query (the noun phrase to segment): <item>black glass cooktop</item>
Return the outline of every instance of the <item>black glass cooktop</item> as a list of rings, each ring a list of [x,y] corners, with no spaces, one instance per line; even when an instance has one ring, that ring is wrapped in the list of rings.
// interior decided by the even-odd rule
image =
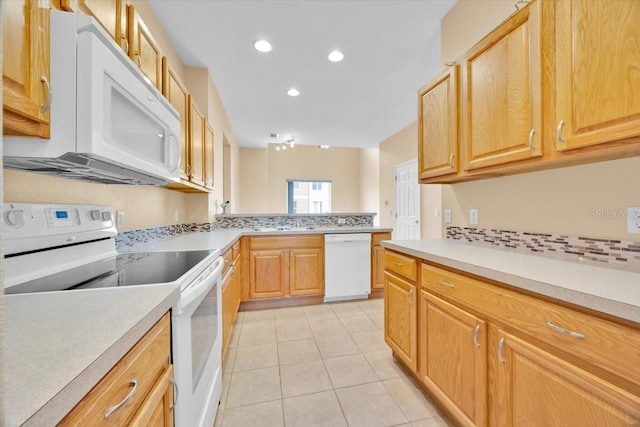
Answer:
[[[89,263],[48,276],[14,286],[5,289],[5,293],[10,294],[111,287],[166,283],[175,282],[200,262],[216,251],[143,252],[121,253],[106,259]]]

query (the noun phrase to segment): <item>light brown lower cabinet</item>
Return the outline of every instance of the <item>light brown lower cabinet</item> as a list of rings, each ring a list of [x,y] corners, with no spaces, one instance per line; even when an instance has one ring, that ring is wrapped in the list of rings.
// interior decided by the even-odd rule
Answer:
[[[536,296],[523,294],[511,287],[482,280],[387,249],[385,271],[385,339],[392,349],[394,356],[406,366],[457,426],[640,426],[640,327],[610,318],[604,318],[583,310],[568,307]],[[420,275],[415,281],[410,279],[418,270],[414,265],[420,265]],[[414,302],[416,291],[418,310]]]
[[[510,334],[495,326],[491,326],[489,334],[489,362],[490,382],[494,385],[491,389],[490,426],[636,426],[640,425],[640,398],[607,382],[596,376],[515,336]]]
[[[371,290],[373,295],[375,290],[383,291],[384,287],[385,250],[379,243],[383,240],[391,240],[391,233],[387,232],[371,233],[371,247],[372,251],[371,256]]]
[[[224,363],[234,325],[236,321],[241,298],[241,282],[242,260],[239,251],[239,242],[236,248],[230,249],[224,254],[225,262],[230,261],[231,266],[225,270],[231,272],[224,277],[222,285],[222,330],[223,334],[222,349],[222,359]]]
[[[58,425],[63,426],[122,426],[126,425],[137,426],[173,426],[173,371],[170,361],[170,315],[168,313],[146,333],[138,342],[64,418]]]
[[[258,300],[280,298],[308,296],[322,296],[324,292],[324,252],[322,235],[296,235],[294,236],[264,236],[250,237],[248,241],[248,271],[248,291],[243,293],[247,300]]]
[[[435,394],[444,402],[451,402],[447,405],[450,412],[455,412],[462,425],[469,426],[486,426],[487,374],[486,370],[487,356],[487,323],[475,316],[424,291],[420,292],[420,331],[421,355],[420,378],[428,387]]]

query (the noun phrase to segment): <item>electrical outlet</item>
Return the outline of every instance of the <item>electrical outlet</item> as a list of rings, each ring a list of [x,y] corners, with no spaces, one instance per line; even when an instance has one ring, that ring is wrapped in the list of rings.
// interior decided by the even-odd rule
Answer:
[[[346,219],[344,218],[338,218],[338,224],[346,224]]]
[[[434,208],[434,217],[438,217],[439,215],[439,210],[438,208]]]
[[[469,221],[471,225],[477,225],[479,222],[479,216],[478,209],[470,209]]]
[[[627,233],[640,234],[640,207],[627,207]]]
[[[125,215],[124,211],[120,210],[116,211],[116,227],[119,228],[124,227]]]
[[[452,213],[451,209],[445,209],[444,211],[445,223],[447,224],[451,224],[452,222]]]
[[[179,210],[175,210],[174,213],[174,222],[179,222]]]

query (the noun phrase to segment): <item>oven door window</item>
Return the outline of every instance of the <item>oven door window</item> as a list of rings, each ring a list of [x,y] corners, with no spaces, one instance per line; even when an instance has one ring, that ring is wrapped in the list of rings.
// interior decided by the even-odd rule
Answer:
[[[191,317],[191,346],[192,368],[192,381],[193,393],[196,389],[204,371],[216,339],[218,330],[217,295],[218,282],[211,289],[207,295],[196,309]]]

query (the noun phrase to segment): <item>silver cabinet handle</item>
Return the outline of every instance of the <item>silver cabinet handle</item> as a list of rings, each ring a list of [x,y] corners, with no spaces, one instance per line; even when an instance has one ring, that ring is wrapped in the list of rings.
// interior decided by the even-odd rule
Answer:
[[[451,153],[449,157],[449,166],[452,168],[454,168],[454,161],[455,157],[454,153]]]
[[[478,325],[474,328],[473,335],[473,341],[476,348],[478,349],[480,348],[480,344],[478,340],[478,336],[480,331],[480,325]]]
[[[393,265],[401,267],[403,266],[403,264],[398,262],[392,262]]]
[[[410,305],[414,304],[413,303],[413,299],[414,289],[411,289],[407,295],[407,298]]]
[[[52,98],[52,92],[50,84],[46,76],[42,75],[40,78],[41,82],[45,83],[46,87],[47,87],[48,95],[47,99],[45,103],[41,108],[41,113],[44,113],[49,109]]]
[[[129,51],[129,43],[127,39],[124,35],[121,35],[121,40],[124,41],[126,48],[125,46],[125,51],[128,55]]]
[[[132,386],[131,390],[123,400],[119,403],[115,405],[108,408],[107,411],[104,416],[105,419],[109,418],[109,417],[127,402],[135,395],[137,388],[137,381],[135,378],[130,381],[130,386]]]
[[[534,141],[534,139],[535,129],[532,128],[529,134],[529,147],[532,152],[535,150]]]
[[[562,136],[562,129],[564,125],[564,120],[561,120],[558,125],[557,128],[557,137],[558,143],[563,144],[565,143],[565,141]]]
[[[170,409],[173,409],[175,406],[176,402],[178,398],[178,386],[174,378],[173,377],[170,381],[173,386],[174,390],[173,401],[170,407]]]
[[[571,331],[564,328],[558,326],[554,324],[550,321],[546,321],[546,325],[551,329],[557,332],[567,335],[571,336],[578,339],[584,339],[586,338],[584,334],[577,332]]]
[[[455,288],[455,285],[451,283],[442,280],[438,280],[438,283],[443,286],[450,288]]]
[[[506,338],[502,337],[499,342],[498,345],[498,359],[501,365],[505,365],[506,361],[503,357],[503,348],[505,343],[505,339]]]

